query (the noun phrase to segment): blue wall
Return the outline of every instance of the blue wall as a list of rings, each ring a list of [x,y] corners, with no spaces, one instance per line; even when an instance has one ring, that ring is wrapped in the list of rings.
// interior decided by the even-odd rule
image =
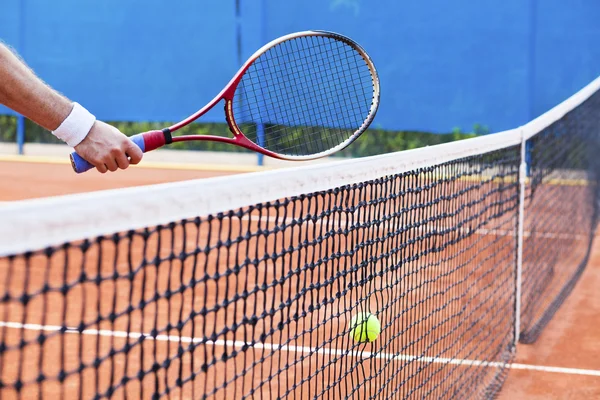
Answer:
[[[0,37],[17,48],[25,59],[44,80],[71,98],[80,102],[102,119],[174,121],[183,118],[211,99],[228,81],[242,61],[267,41],[290,32],[309,29],[333,30],[350,36],[363,45],[371,55],[379,71],[382,85],[382,102],[375,124],[390,129],[412,129],[446,133],[456,126],[468,131],[476,123],[487,125],[493,131],[516,127],[559,103],[600,74],[600,3],[590,0],[559,1],[555,0],[418,0],[240,0],[238,11],[235,0],[105,0],[94,2],[75,0],[3,0],[0,16]],[[223,121],[220,107],[208,116],[209,120]],[[241,48],[236,47],[238,32],[241,38]]]
[[[535,115],[542,113],[600,74],[600,3],[593,0],[571,0],[567,2],[556,0],[537,0],[535,10],[533,44],[534,73],[532,77],[532,110]]]
[[[269,38],[304,28],[322,27],[347,34],[363,45],[371,55],[379,71],[382,87],[381,108],[376,122],[385,127],[449,132],[455,125],[470,129],[474,123],[488,124],[495,129],[511,126],[528,119],[526,100],[523,95],[527,77],[527,49],[528,20],[524,0],[503,0],[502,7],[497,0],[459,1],[436,0],[371,2],[354,0],[285,2],[269,0],[267,4],[267,30]]]
[[[238,66],[235,50],[235,13],[233,1],[213,1],[208,8],[196,0],[181,0],[166,2],[162,0],[105,0],[92,2],[77,0],[1,0],[13,4],[8,7],[18,9],[19,2],[25,6],[23,46],[19,46],[11,25],[0,24],[0,37],[17,48],[29,65],[49,84],[94,112],[99,118],[117,120],[179,120],[193,112],[202,104],[210,100],[232,76]],[[2,18],[14,22],[18,14],[9,15],[2,4]],[[219,117],[223,114],[214,112]]]

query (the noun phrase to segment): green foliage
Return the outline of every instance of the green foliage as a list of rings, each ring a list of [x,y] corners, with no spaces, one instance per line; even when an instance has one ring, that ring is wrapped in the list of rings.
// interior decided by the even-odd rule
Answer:
[[[490,133],[488,127],[476,124],[471,132],[462,132],[459,128],[455,128],[449,133],[441,134],[413,131],[390,131],[384,130],[379,127],[370,129],[366,132],[347,148],[337,153],[336,156],[345,157],[361,157],[417,148],[469,138]],[[169,149],[213,151],[246,152],[250,151],[239,147],[212,141],[191,141],[171,144]],[[194,123],[178,131],[176,135],[187,135],[198,134],[230,137],[231,133],[225,123]],[[137,122],[107,121],[129,136],[151,130],[161,129],[171,124],[167,122]],[[42,128],[26,119],[26,142],[47,143],[61,143],[58,139]],[[0,141],[13,143],[16,139],[16,118],[12,116],[6,116],[0,115]],[[300,134],[295,140],[301,140],[301,132]],[[254,139],[251,134],[249,138]]]
[[[351,145],[336,155],[347,157],[358,157],[374,155],[398,151],[407,150],[470,138],[477,136],[477,133],[463,133],[459,130],[455,130],[451,133],[443,134],[438,134],[414,131],[387,131],[380,128],[368,130]]]
[[[0,142],[16,142],[16,119],[14,116],[0,115]]]
[[[25,143],[48,143],[59,144],[63,142],[58,139],[46,130],[38,125],[26,119],[25,122]]]

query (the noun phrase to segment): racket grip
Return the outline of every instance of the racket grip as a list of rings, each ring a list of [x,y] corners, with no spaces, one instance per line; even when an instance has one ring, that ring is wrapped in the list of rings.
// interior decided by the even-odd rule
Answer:
[[[79,174],[87,171],[94,168],[94,165],[88,162],[75,152],[72,152],[70,156],[72,166],[74,171]],[[144,132],[130,137],[129,139],[135,143],[142,151],[142,152],[146,152],[146,146],[144,136]]]

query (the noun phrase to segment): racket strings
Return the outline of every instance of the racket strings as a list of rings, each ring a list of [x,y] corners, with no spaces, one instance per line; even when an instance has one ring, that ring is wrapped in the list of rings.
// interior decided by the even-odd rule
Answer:
[[[319,124],[323,124],[331,126],[335,126],[335,122],[331,121],[332,122],[328,121],[327,115],[313,115],[310,121],[310,125],[313,127]],[[321,77],[319,75],[315,75],[317,84],[320,90],[314,92],[319,95],[319,98],[315,98],[314,96],[307,96],[307,100],[314,101],[322,101],[323,99],[322,93],[323,89],[322,84],[324,79],[318,79]],[[339,74],[334,74],[326,76],[336,89],[342,90],[339,84],[336,83],[339,78]],[[309,144],[314,143],[320,143],[322,138],[317,138],[320,139],[316,141],[310,140],[310,136],[314,136],[314,132],[307,132],[306,129],[301,129],[305,139],[308,138],[309,140],[305,142]],[[332,141],[331,135],[327,135],[323,137],[327,139],[325,144],[329,148],[333,147],[337,144]],[[343,110],[347,110],[351,109],[342,104],[337,107],[332,110],[338,114]],[[293,83],[297,83],[297,78],[296,80],[293,76],[291,80],[287,76],[283,78]],[[276,134],[283,129],[272,129],[271,132],[272,134]],[[347,137],[341,136],[336,140],[340,141],[346,140]],[[352,53],[354,50],[348,47],[345,53]],[[320,148],[315,150],[309,150],[307,152],[322,151]],[[292,147],[289,143],[289,141],[285,141],[288,145],[286,150]],[[365,63],[364,67],[368,69]],[[304,104],[300,103],[300,107]],[[313,69],[315,67],[313,62]],[[370,86],[369,89],[373,89]],[[312,59],[314,62],[314,57]],[[302,107],[305,109],[307,107]],[[343,134],[345,132],[340,132]],[[353,104],[354,106],[357,104]]]
[[[370,111],[375,100],[374,73],[363,58],[351,45],[328,36],[305,36],[279,43],[262,54],[248,69],[237,88],[233,103],[234,117],[242,132],[261,147],[280,154],[299,156],[324,152],[352,139],[370,117]]]

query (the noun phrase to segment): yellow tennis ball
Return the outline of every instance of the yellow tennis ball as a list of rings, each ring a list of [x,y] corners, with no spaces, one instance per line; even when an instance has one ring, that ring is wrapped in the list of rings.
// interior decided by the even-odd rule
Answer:
[[[362,343],[369,342],[376,340],[381,330],[380,322],[375,315],[367,312],[361,312],[353,317],[350,324],[351,334],[355,341]]]

